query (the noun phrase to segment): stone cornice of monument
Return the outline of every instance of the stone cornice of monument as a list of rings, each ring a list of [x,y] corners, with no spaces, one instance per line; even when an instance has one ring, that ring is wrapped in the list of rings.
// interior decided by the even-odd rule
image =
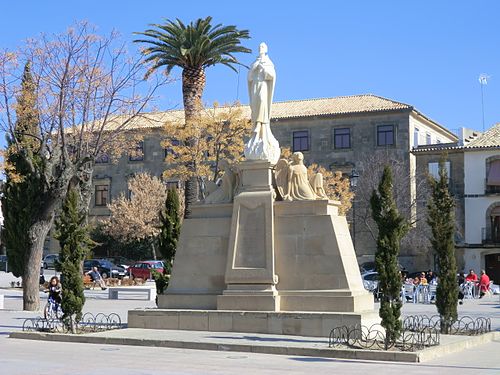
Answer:
[[[276,78],[276,72],[273,64],[267,54],[268,49],[266,43],[261,43],[259,47],[259,55],[255,61],[251,66],[248,73],[248,80],[249,102],[251,110],[251,119],[253,127],[252,136],[245,146],[244,154],[247,160],[266,160],[274,165],[279,160],[280,154],[280,146],[271,131],[270,124],[272,102]]]

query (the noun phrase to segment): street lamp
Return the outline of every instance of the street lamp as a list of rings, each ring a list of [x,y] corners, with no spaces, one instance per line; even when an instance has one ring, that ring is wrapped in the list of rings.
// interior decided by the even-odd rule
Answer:
[[[351,173],[349,177],[350,179],[350,183],[351,191],[353,191],[354,192],[358,182],[359,175],[355,168],[352,168]],[[356,251],[355,242],[355,235],[356,237],[355,228],[355,197],[354,195],[352,207],[353,212],[352,217],[352,231],[353,235],[352,236],[353,241],[353,245]]]

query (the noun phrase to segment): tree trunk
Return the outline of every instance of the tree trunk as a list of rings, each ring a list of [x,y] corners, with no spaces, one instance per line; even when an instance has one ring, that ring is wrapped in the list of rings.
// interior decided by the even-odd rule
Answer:
[[[157,260],[156,251],[154,244],[154,239],[151,239],[151,246],[152,250],[153,260]]]
[[[193,122],[197,120],[200,116],[202,108],[202,102],[201,100],[206,82],[206,78],[204,70],[202,67],[187,67],[183,69],[182,76],[182,83],[183,99],[185,118],[185,126],[192,126]],[[185,184],[185,208],[184,217],[187,218],[191,215],[191,207],[199,198],[199,186],[197,177],[197,166],[194,162],[189,166],[195,175],[188,179]],[[195,146],[197,141],[198,140],[194,139],[187,142],[193,142],[193,146]]]
[[[40,270],[43,252],[43,245],[52,225],[52,219],[48,220],[39,220],[32,225],[29,231],[29,236],[31,241],[31,245],[26,255],[27,259],[24,270],[23,283],[23,309],[29,311],[36,311],[40,309],[39,282]]]

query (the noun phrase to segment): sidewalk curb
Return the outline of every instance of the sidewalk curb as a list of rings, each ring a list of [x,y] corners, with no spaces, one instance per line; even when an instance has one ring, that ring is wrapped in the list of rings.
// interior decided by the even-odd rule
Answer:
[[[224,344],[207,342],[172,340],[144,339],[121,337],[112,337],[98,336],[91,334],[79,335],[33,332],[14,332],[8,337],[16,339],[24,339],[61,342],[112,345],[120,345],[162,347],[185,349],[258,353],[265,354],[270,354],[346,359],[401,362],[422,362],[431,360],[441,356],[457,352],[498,339],[500,339],[500,332],[492,332],[479,336],[468,337],[461,341],[442,345],[415,352],[406,352],[346,349],[332,349],[327,347],[323,348],[316,348],[281,346],[237,344],[231,343]]]

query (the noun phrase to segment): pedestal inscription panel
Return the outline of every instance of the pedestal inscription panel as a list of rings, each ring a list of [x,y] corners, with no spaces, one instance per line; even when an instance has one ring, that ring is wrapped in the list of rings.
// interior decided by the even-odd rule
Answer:
[[[264,234],[266,225],[265,205],[261,204],[254,208],[250,208],[244,205],[240,205],[239,209],[237,230],[236,237],[236,244],[234,264],[234,268],[266,268],[266,239]]]

